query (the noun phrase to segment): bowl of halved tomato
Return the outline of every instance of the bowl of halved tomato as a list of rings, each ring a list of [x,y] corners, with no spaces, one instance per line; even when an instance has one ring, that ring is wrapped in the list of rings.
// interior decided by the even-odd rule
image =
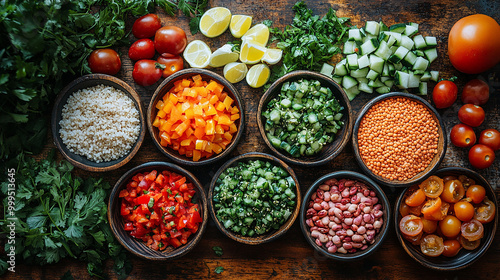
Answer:
[[[119,242],[129,251],[139,257],[152,260],[167,260],[181,257],[193,249],[199,242],[205,230],[208,221],[207,202],[206,196],[202,186],[195,176],[188,171],[172,163],[160,162],[149,162],[136,167],[127,172],[117,181],[110,195],[108,206],[108,220],[113,233]]]
[[[415,260],[425,267],[440,270],[458,270],[467,267],[480,258],[488,249],[493,241],[498,222],[496,210],[498,206],[494,190],[488,182],[479,174],[467,168],[455,167],[446,167],[438,170],[422,183],[410,187],[401,193],[395,207],[395,225],[398,239],[407,253]]]

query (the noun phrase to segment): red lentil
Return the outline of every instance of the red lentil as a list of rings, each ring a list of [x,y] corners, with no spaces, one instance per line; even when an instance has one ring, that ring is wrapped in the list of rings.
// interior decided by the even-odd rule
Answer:
[[[427,168],[437,153],[439,136],[437,123],[428,109],[424,105],[407,98],[395,97],[385,99],[372,106],[361,120],[358,133],[358,143],[360,156],[367,167],[375,174],[389,180],[407,181]]]

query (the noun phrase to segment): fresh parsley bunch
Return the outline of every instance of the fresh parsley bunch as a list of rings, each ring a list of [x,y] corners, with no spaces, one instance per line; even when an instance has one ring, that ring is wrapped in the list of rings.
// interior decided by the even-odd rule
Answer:
[[[113,258],[115,270],[119,275],[128,273],[131,267],[126,261],[125,249],[115,240],[108,223],[106,198],[111,186],[100,179],[90,178],[86,180],[70,175],[73,167],[69,162],[65,161],[58,163],[53,160],[53,154],[47,158],[38,162],[30,157],[19,156],[16,171],[15,206],[16,228],[15,251],[18,259],[23,259],[26,263],[43,265],[57,262],[63,258],[69,257],[86,262],[89,275],[103,277],[103,264],[106,259]],[[10,216],[7,206],[8,202],[8,181],[3,177],[0,190],[3,195],[4,215],[0,223],[0,234],[10,233],[8,225],[11,221],[6,219]],[[7,267],[5,260],[0,260],[1,275]],[[7,252],[12,244],[6,244]]]

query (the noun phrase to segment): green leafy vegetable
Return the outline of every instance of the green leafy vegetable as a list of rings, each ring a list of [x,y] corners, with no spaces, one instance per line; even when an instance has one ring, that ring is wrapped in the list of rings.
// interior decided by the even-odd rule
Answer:
[[[177,10],[180,10],[184,15],[190,19],[189,24],[190,30],[193,35],[199,32],[199,23],[202,16],[208,4],[208,0],[171,0],[156,0],[157,5],[161,6],[165,11],[169,15],[173,17]]]
[[[218,256],[222,256],[223,254],[223,250],[222,248],[218,246],[215,246],[211,249],[213,249],[215,254]]]
[[[345,17],[337,17],[335,12],[331,7],[323,18],[313,14],[312,10],[308,9],[304,1],[299,1],[293,7],[295,16],[290,26],[285,27],[283,31],[277,28],[271,28],[270,31],[272,35],[271,41],[278,40],[277,47],[283,50],[283,64],[272,68],[272,73],[271,82],[287,73],[297,70],[306,70],[319,71],[323,63],[330,60],[334,54],[340,53],[340,47],[347,39],[346,33],[349,28],[349,18]]]
[[[100,179],[90,178],[86,180],[71,175],[73,166],[64,160],[59,163],[53,161],[53,154],[47,158],[38,162],[32,158],[21,155],[17,157],[16,180],[15,195],[9,188],[7,178],[1,178],[0,191],[4,197],[2,201],[5,214],[0,222],[0,234],[9,233],[10,215],[8,208],[8,195],[14,195],[16,224],[15,228],[16,234],[15,243],[16,255],[27,263],[44,265],[57,262],[66,257],[78,259],[87,262],[88,273],[93,276],[103,277],[103,265],[105,260],[109,258],[114,259],[116,272],[121,276],[129,272],[130,264],[126,263],[125,250],[115,239],[108,224],[106,198],[111,186]],[[10,168],[16,167],[10,163],[6,165]],[[6,251],[12,245],[6,244]]]
[[[218,274],[222,273],[224,270],[225,269],[221,266],[219,266],[215,268],[215,272]]]

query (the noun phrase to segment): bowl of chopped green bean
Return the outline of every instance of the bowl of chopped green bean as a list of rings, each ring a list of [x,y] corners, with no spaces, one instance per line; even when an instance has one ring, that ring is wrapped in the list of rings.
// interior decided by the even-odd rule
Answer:
[[[299,183],[294,171],[284,162],[273,156],[256,152],[241,155],[226,162],[217,172],[212,179],[208,195],[208,202],[211,216],[219,230],[230,238],[243,244],[256,245],[272,241],[283,235],[292,225],[298,216],[300,211],[301,197]]]
[[[294,71],[282,77],[273,83],[261,98],[258,106],[257,119],[260,133],[267,145],[277,157],[289,163],[304,166],[316,166],[328,163],[340,153],[349,141],[354,123],[350,103],[343,89],[332,79],[319,73],[308,71]]]

